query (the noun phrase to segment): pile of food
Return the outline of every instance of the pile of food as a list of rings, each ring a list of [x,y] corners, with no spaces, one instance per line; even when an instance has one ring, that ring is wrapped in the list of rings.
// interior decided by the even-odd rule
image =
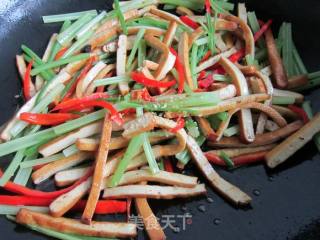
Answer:
[[[131,200],[146,226],[149,220],[158,227],[145,229],[151,239],[165,239],[166,237],[148,203],[147,199],[162,199],[185,198],[206,194],[206,184],[235,206],[249,205],[253,198],[236,186],[221,177],[215,170],[216,165],[227,169],[265,162],[268,167],[274,168],[286,161],[312,138],[320,151],[320,115],[313,116],[311,105],[300,92],[313,88],[320,85],[320,72],[308,73],[293,42],[291,23],[283,23],[277,36],[271,31],[272,19],[265,22],[257,18],[255,12],[247,12],[244,3],[237,6],[238,14],[232,15],[235,5],[224,0],[135,0],[119,2],[115,0],[112,12],[94,10],[43,17],[44,23],[63,22],[60,33],[53,34],[42,58],[22,44],[22,54],[16,56],[17,68],[22,79],[25,103],[10,121],[4,125],[1,132],[0,156],[16,153],[11,162],[1,174],[0,185],[4,191],[0,198],[0,214],[7,215],[8,219],[24,225],[31,229],[59,239],[95,239],[136,237],[136,224],[128,222],[98,222],[92,220],[95,214],[130,213]],[[198,169],[205,179],[205,183],[199,183],[197,176],[189,176],[181,173],[187,164]],[[53,178],[57,189],[51,193],[34,189],[40,184]],[[82,212],[81,219],[63,218],[70,211]]]

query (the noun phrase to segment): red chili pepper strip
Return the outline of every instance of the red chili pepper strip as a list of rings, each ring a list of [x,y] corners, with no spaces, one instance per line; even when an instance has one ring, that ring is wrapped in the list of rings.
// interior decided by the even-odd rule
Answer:
[[[105,86],[99,86],[98,88],[97,86],[96,93],[103,93],[105,88]]]
[[[229,57],[229,60],[234,63],[237,62],[242,59],[245,55],[245,51],[246,50],[242,49],[238,51]]]
[[[123,124],[123,120],[121,116],[117,110],[113,107],[113,105],[105,101],[101,100],[90,100],[86,101],[83,101],[77,105],[72,106],[68,108],[63,109],[62,111],[68,111],[66,112],[73,111],[80,111],[87,108],[94,107],[101,107],[106,109],[110,112],[111,116],[110,118],[119,125],[121,125]]]
[[[3,187],[3,189],[12,193],[20,194],[21,195],[28,196],[36,198],[56,198],[63,194],[68,192],[70,191],[88,179],[92,174],[93,170],[91,168],[86,174],[72,185],[67,188],[52,192],[45,192],[37,190],[35,190],[16,184],[10,181],[6,183]],[[0,175],[1,177],[2,173],[0,170]]]
[[[191,19],[190,17],[186,16],[181,16],[180,19],[181,21],[193,29],[197,29],[199,26],[199,24]]]
[[[132,80],[136,81],[138,83],[142,84],[147,87],[152,87],[167,88],[172,86],[175,85],[176,81],[172,81],[164,82],[158,81],[151,79],[147,78],[143,73],[133,72],[132,71],[131,76]]]
[[[178,82],[178,92],[179,94],[183,92],[184,88],[185,78],[185,72],[184,67],[181,62],[179,58],[178,53],[172,48],[170,48],[170,52],[174,55],[176,56],[175,65],[176,71],[177,69],[179,79]]]
[[[199,88],[204,89],[206,89],[211,86],[214,82],[214,80],[212,74],[210,74],[204,79],[199,81],[198,84]]]
[[[198,77],[198,81],[202,80],[206,77],[206,73],[204,70],[200,72]]]
[[[31,92],[30,86],[31,88],[31,76],[30,76],[33,63],[33,59],[28,65],[24,76],[23,83],[23,90],[24,96],[26,100],[26,101],[30,99],[31,98],[31,94],[30,90]]]
[[[87,96],[84,97],[79,99],[74,99],[66,100],[62,102],[53,109],[52,111],[55,111],[67,109],[74,107],[78,107],[81,103],[88,101],[100,99],[104,98],[108,98],[110,96],[106,93],[94,93],[94,94]]]
[[[177,123],[176,127],[175,127],[171,129],[168,130],[172,133],[175,133],[179,131],[180,129],[184,128],[185,124],[184,118],[179,117],[177,121]]]
[[[208,60],[210,57],[212,55],[210,49],[204,56],[201,60],[200,63],[202,63]]]
[[[239,166],[246,165],[259,162],[264,160],[265,159],[265,155],[269,152],[267,151],[263,151],[259,152],[247,154],[232,158],[232,160],[235,166]],[[215,154],[208,152],[204,154],[210,162],[216,165],[226,167],[226,162],[220,157]]]
[[[65,96],[63,100],[68,99],[70,98],[75,91],[78,83],[86,76],[88,72],[91,68],[93,64],[93,63],[96,59],[96,57],[94,56],[90,58],[83,69],[80,74],[76,80],[70,88],[66,95]]]
[[[19,206],[23,205],[28,206],[41,206],[45,207],[50,205],[55,199],[56,198],[38,198],[27,196],[18,196],[4,195],[0,195],[0,204],[6,205]],[[127,204],[125,201],[107,200],[100,200],[97,204],[95,211],[96,215],[97,214],[123,213],[127,211]],[[87,201],[85,200],[81,200],[71,209],[74,211],[80,211],[84,209],[86,205]]]
[[[205,5],[206,13],[211,13],[211,5],[210,0],[205,0]]]
[[[97,203],[95,210],[95,213],[98,214],[102,214],[121,213],[125,213],[127,210],[127,203],[126,201],[108,200],[99,200]],[[84,210],[87,202],[82,200],[78,202],[71,210],[76,211],[80,211]]]
[[[254,40],[255,42],[259,40],[263,35],[270,27],[272,23],[272,20],[271,19],[266,22],[268,23],[263,23],[263,24],[259,31],[254,34]]]
[[[44,114],[30,113],[26,112],[20,114],[20,120],[27,122],[31,124],[47,126],[57,125],[76,118],[80,117],[81,116],[77,114],[65,113],[54,113]]]
[[[174,173],[172,172],[174,172],[172,164],[170,160],[171,159],[164,159],[164,167],[165,171],[170,172]]]
[[[123,110],[119,113],[122,115],[128,115],[135,114],[136,113],[136,109],[134,108],[129,108],[124,110]]]
[[[54,59],[55,60],[59,60],[65,53],[68,49],[69,48],[65,47],[60,50],[59,51],[56,55]]]
[[[301,108],[294,105],[289,105],[288,108],[292,111],[296,113],[303,121],[305,124],[309,122],[309,118],[307,114],[304,110],[304,109]]]

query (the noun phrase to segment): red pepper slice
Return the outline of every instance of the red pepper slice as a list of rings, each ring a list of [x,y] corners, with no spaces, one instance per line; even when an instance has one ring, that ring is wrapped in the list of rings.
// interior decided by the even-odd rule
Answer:
[[[214,82],[214,80],[212,74],[210,74],[204,79],[199,81],[198,84],[199,88],[204,89],[206,89],[211,86]]]
[[[172,86],[175,85],[176,82],[174,81],[163,82],[154,80],[152,79],[147,78],[143,73],[133,72],[132,71],[131,76],[132,80],[136,81],[138,83],[142,84],[147,87],[152,87],[167,88]]]
[[[69,48],[65,47],[61,49],[60,49],[58,53],[56,55],[54,59],[55,60],[59,60],[65,53],[68,49]]]
[[[26,112],[20,114],[20,120],[27,122],[31,124],[47,126],[57,125],[76,118],[80,117],[81,116],[77,114],[65,113],[54,113],[46,114],[30,113]]]
[[[0,204],[6,205],[17,206],[22,206],[20,205],[29,206],[41,206],[45,207],[50,205],[55,199],[56,198],[38,198],[27,196],[20,196],[4,195],[0,195]],[[100,200],[97,204],[95,211],[96,215],[97,214],[123,213],[127,211],[127,204],[125,201],[107,200]],[[87,201],[85,200],[81,200],[70,210],[76,211],[80,210],[78,211],[84,210]]]
[[[184,128],[185,124],[184,118],[179,117],[177,121],[177,123],[176,127],[175,127],[171,129],[168,130],[172,133],[177,133],[180,129]]]
[[[181,21],[193,29],[197,29],[199,26],[199,24],[191,19],[190,17],[186,16],[181,16],[180,19]]]
[[[102,214],[121,213],[125,213],[127,210],[127,203],[126,201],[110,200],[99,200],[97,203],[95,210],[95,214]],[[87,201],[80,200],[71,210],[76,211],[83,211],[85,208]]]
[[[239,166],[246,165],[259,162],[264,160],[265,156],[266,155],[268,151],[262,151],[260,152],[252,153],[239,156],[232,158],[232,160],[235,166]],[[221,166],[226,166],[226,162],[220,157],[215,154],[208,152],[204,154],[210,162],[216,165]]]
[[[163,160],[164,164],[164,167],[165,171],[170,172],[174,173],[172,172],[174,172],[172,164],[170,160],[171,159],[165,159]]]
[[[309,122],[309,118],[307,114],[304,110],[304,109],[301,108],[294,105],[289,105],[288,108],[292,111],[296,113],[303,121],[305,124]]]
[[[205,0],[205,5],[206,13],[211,13],[211,5],[210,0]]]
[[[241,49],[229,57],[229,60],[234,63],[237,62],[242,59],[245,55],[245,49]]]
[[[72,85],[69,90],[66,94],[63,100],[69,99],[75,91],[78,83],[86,76],[88,72],[91,68],[93,64],[93,63],[96,59],[96,57],[94,56],[90,58],[89,59],[87,63],[76,80]]]
[[[63,194],[64,194],[70,191],[88,179],[92,174],[93,170],[91,168],[86,174],[72,185],[67,188],[52,192],[45,192],[28,188],[14,183],[10,181],[7,182],[3,188],[4,189],[9,192],[31,197],[38,198],[56,198]],[[2,176],[2,172],[0,169],[0,176]]]
[[[262,23],[262,25],[259,31],[254,34],[254,40],[255,42],[259,40],[263,35],[270,27],[272,23],[272,20],[271,19],[267,21],[267,23],[260,22]]]
[[[53,109],[50,111],[55,111],[68,109],[73,107],[77,107],[84,102],[94,100],[105,98],[107,98],[110,96],[106,93],[94,93],[94,94],[87,96],[84,97],[79,99],[74,99],[66,100],[62,102]]]
[[[203,57],[200,62],[200,64],[208,60],[210,57],[212,55],[210,49]]]
[[[180,94],[182,93],[184,89],[185,77],[185,72],[184,67],[181,62],[179,58],[178,53],[172,48],[170,48],[170,52],[174,55],[176,56],[175,65],[175,67],[178,73],[179,80],[178,81],[178,93]]]
[[[204,70],[200,72],[198,77],[198,81],[202,80],[206,77],[206,73]]]
[[[33,59],[28,65],[24,76],[23,83],[23,88],[24,96],[26,100],[26,101],[30,99],[31,97],[30,86],[31,88],[31,71],[33,64]]]
[[[113,105],[105,101],[101,100],[86,100],[88,101],[83,101],[77,105],[74,105],[67,108],[65,108],[62,110],[61,111],[65,112],[76,111],[80,111],[87,108],[94,107],[101,107],[106,109],[110,112],[111,116],[110,118],[119,125],[121,125],[123,124],[123,120],[121,116],[117,110],[113,107]]]

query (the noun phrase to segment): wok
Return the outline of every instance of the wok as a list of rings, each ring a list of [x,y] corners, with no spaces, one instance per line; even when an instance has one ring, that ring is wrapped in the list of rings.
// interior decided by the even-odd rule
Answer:
[[[295,240],[311,240],[320,239],[320,157],[312,143],[310,143],[286,163],[272,172],[261,165],[240,168],[232,172],[218,169],[222,176],[238,186],[254,198],[251,207],[247,209],[235,209],[208,187],[208,195],[214,202],[208,201],[206,197],[191,200],[165,201],[151,201],[152,208],[158,216],[165,215],[173,216],[175,223],[171,224],[182,228],[182,219],[176,216],[189,213],[193,216],[188,222],[185,230],[180,229],[179,234],[168,227],[165,231],[169,239],[184,240],[204,239],[227,240],[241,239],[252,240],[282,240],[286,239]],[[14,96],[20,94],[21,88],[14,61],[14,57],[22,43],[26,44],[38,53],[42,53],[49,37],[52,33],[58,31],[59,26],[55,24],[43,25],[41,15],[46,15],[93,9],[111,9],[111,1],[101,0],[0,0],[0,7],[0,105],[0,122],[4,122],[12,116],[21,101]],[[274,29],[283,20],[293,22],[293,33],[296,44],[310,72],[319,69],[320,37],[318,29],[320,25],[320,2],[316,0],[271,0],[265,1],[247,0],[247,8],[257,11],[259,17],[265,20],[271,18],[275,20]],[[1,217],[0,219],[1,239],[11,240],[24,239],[47,239],[42,236],[14,224]],[[308,99],[312,100],[314,109],[320,110],[320,99],[319,90],[315,90],[306,94]],[[1,160],[0,167],[5,166],[11,158],[7,157]],[[139,231],[138,239],[148,239],[143,231]],[[51,184],[38,187],[50,191]],[[118,215],[111,218],[117,220],[125,219]]]

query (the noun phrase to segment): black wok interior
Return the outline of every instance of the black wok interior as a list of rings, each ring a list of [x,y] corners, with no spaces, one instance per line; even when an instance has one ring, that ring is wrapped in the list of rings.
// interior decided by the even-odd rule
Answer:
[[[310,240],[320,239],[320,156],[311,142],[285,164],[272,172],[261,165],[246,167],[230,172],[218,168],[222,176],[238,186],[253,197],[252,208],[244,209],[235,209],[209,188],[208,197],[213,198],[213,203],[209,203],[206,197],[188,200],[166,201],[151,201],[152,207],[157,215],[181,215],[187,212],[192,215],[192,223],[187,225],[185,231],[176,232],[170,229],[166,229],[167,239],[186,240],[203,239],[232,240],[236,239],[243,240]],[[41,55],[51,34],[59,29],[59,25],[55,24],[43,25],[41,15],[46,15],[93,9],[110,9],[112,1],[107,0],[0,0],[0,103],[0,123],[4,122],[12,116],[21,100],[14,97],[20,94],[21,88],[14,61],[14,55],[20,51],[20,45],[24,43]],[[320,23],[320,0],[271,0],[265,1],[247,0],[248,9],[257,11],[259,17],[265,20],[271,18],[275,20],[274,29],[282,21],[288,21],[293,23],[293,33],[296,44],[310,72],[320,69],[320,35],[319,31]],[[0,217],[1,239],[11,240],[24,239],[45,239],[47,238],[8,221],[4,217]],[[306,93],[307,99],[312,100],[314,109],[320,110],[320,100],[319,89]],[[2,167],[12,158],[9,156],[1,159],[0,166]],[[147,239],[143,231],[139,231],[139,239]],[[178,226],[182,227],[182,219],[176,218]],[[120,215],[112,218],[118,220],[125,219]],[[39,188],[50,190],[50,186],[43,186]]]

